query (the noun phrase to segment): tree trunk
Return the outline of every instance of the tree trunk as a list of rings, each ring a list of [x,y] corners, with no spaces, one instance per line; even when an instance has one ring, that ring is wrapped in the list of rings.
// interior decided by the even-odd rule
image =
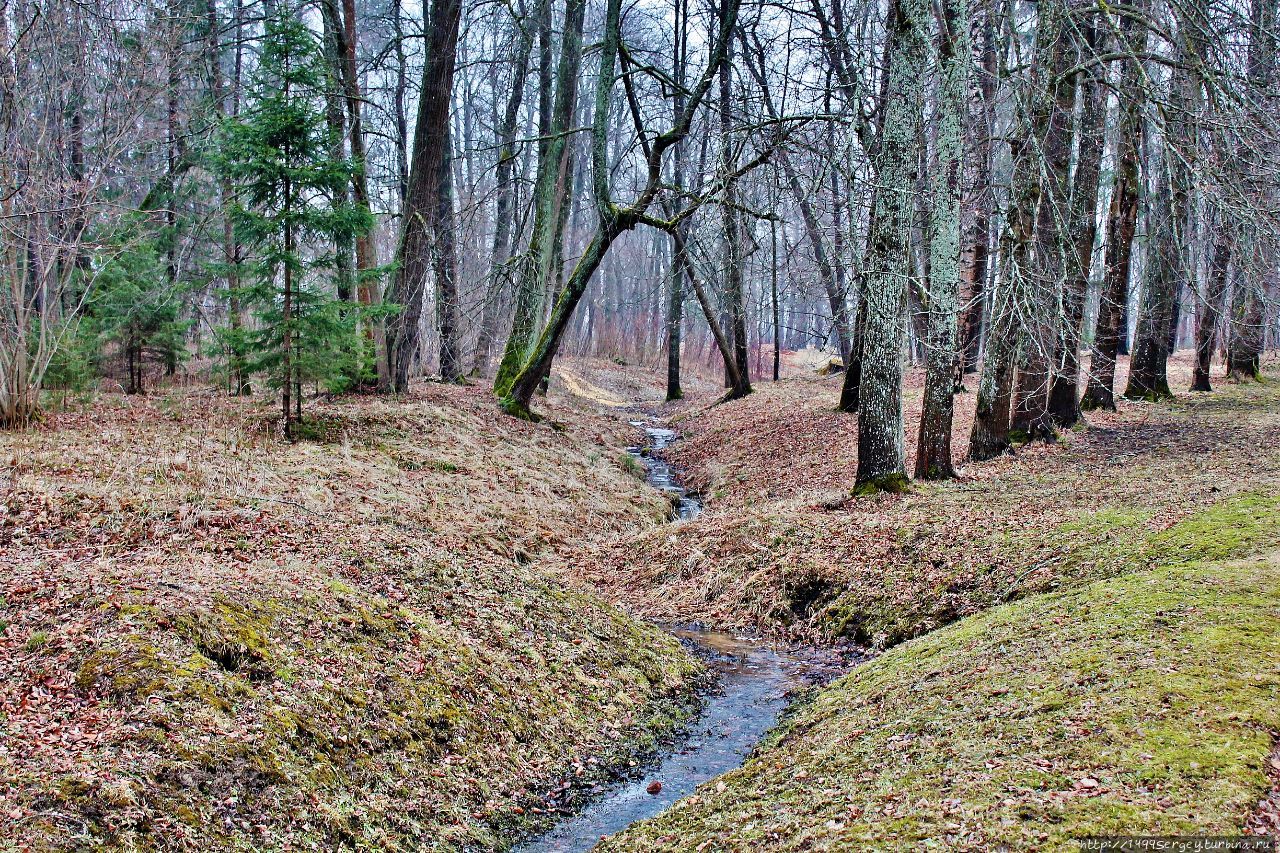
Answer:
[[[1151,197],[1152,238],[1146,269],[1146,278],[1125,397],[1155,402],[1173,396],[1167,381],[1166,366],[1169,350],[1169,327],[1178,280],[1181,248],[1176,241],[1181,232],[1175,221],[1176,213],[1171,197],[1170,179],[1166,167],[1158,178],[1158,187]]]
[[[1077,160],[1071,193],[1069,221],[1074,248],[1065,277],[1057,364],[1050,391],[1049,415],[1058,426],[1069,429],[1080,419],[1079,392],[1079,352],[1085,300],[1089,283],[1096,231],[1097,207],[1103,150],[1106,95],[1097,66],[1090,66],[1079,82],[1081,102]],[[1097,52],[1096,23],[1086,22],[1081,25],[1083,41],[1080,57],[1087,59]]]
[[[1261,379],[1261,355],[1266,343],[1266,300],[1262,284],[1272,260],[1266,257],[1264,226],[1249,222],[1238,239],[1237,256],[1237,279],[1233,301],[1232,331],[1227,354],[1228,377],[1235,381]],[[1248,79],[1250,94],[1256,104],[1265,103],[1275,92],[1277,0],[1252,0],[1250,12],[1248,63]],[[1274,195],[1275,189],[1266,157],[1275,155],[1275,145],[1246,144],[1243,158],[1246,198],[1261,200]]]
[[[575,115],[581,58],[585,0],[567,0],[553,103],[551,109],[545,144],[541,151],[534,191],[534,219],[529,246],[518,273],[512,326],[495,378],[494,389],[499,398],[509,395],[516,376],[528,360],[536,344],[547,295],[557,279],[555,265],[563,226],[562,209],[568,205],[569,145],[568,130]],[[550,0],[542,0],[547,5],[542,13],[549,28]],[[544,63],[550,54],[544,50]],[[549,357],[543,366],[549,368]]]
[[[1228,224],[1220,213],[1217,233],[1215,238],[1205,295],[1197,318],[1196,339],[1196,362],[1190,391],[1211,392],[1210,372],[1228,279],[1228,270],[1231,262],[1232,242]]]
[[[461,0],[432,0],[428,25],[429,40],[414,141],[408,189],[398,253],[399,266],[394,282],[394,301],[404,306],[388,330],[389,363],[392,369],[393,390],[404,394],[408,389],[409,372],[419,347],[419,328],[425,293],[425,283],[433,262],[432,226],[439,221],[441,186],[449,160],[449,116],[461,11]]]
[[[533,43],[532,33],[525,20],[517,28],[517,46],[510,84],[510,91],[499,131],[499,147],[495,194],[495,217],[493,243],[490,259],[490,271],[472,369],[473,375],[488,375],[491,352],[496,337],[500,310],[509,283],[510,271],[508,266],[515,215],[514,195],[516,172],[515,142]],[[523,17],[524,3],[519,6]]]
[[[438,173],[440,182],[432,226],[433,239],[432,264],[436,288],[436,300],[440,338],[439,363],[441,380],[445,382],[462,382],[465,372],[462,361],[459,295],[457,285],[456,229],[453,202],[453,171],[445,163]],[[445,150],[452,153],[448,126],[445,127]]]
[[[876,154],[877,183],[884,189],[876,194],[868,243],[868,272],[863,281],[866,294],[858,422],[858,464],[855,487],[858,492],[901,491],[909,481],[905,472],[902,401],[902,354],[904,287],[912,273],[911,234],[914,217],[912,191],[916,186],[919,166],[918,135],[928,48],[927,42],[929,6],[924,0],[897,0],[889,24],[888,90],[880,108],[886,111]]]
[[[1117,135],[1116,165],[1108,215],[1104,278],[1092,356],[1086,390],[1080,406],[1085,410],[1103,409],[1115,410],[1114,383],[1116,359],[1127,332],[1125,328],[1133,241],[1136,232],[1140,186],[1139,161],[1139,143],[1144,95],[1141,66],[1136,59],[1126,59],[1120,85],[1121,114]],[[1124,43],[1118,46],[1136,54],[1145,48],[1145,32],[1138,29],[1141,25],[1126,16],[1120,25]]]
[[[730,377],[732,397],[741,397],[751,393],[744,296],[743,266],[741,239],[741,215],[738,208],[736,180],[731,176],[737,167],[732,131],[732,47],[730,44],[725,60],[719,67],[721,169],[725,182],[721,207],[723,230],[723,274],[725,306],[732,334],[734,371]]]
[[[928,328],[924,397],[918,437],[915,474],[920,479],[946,479],[954,476],[951,445],[957,365],[957,323],[960,276],[960,173],[964,152],[962,118],[966,103],[970,50],[966,0],[946,0],[938,51],[940,71],[936,110],[936,159],[932,170],[930,190],[928,308]]]
[[[1047,87],[1048,110],[1042,135],[1038,134],[1045,181],[1042,187],[1036,215],[1034,253],[1031,258],[1028,300],[1031,309],[1023,314],[1032,320],[1025,333],[1015,399],[1012,429],[1028,438],[1053,436],[1053,427],[1049,414],[1050,388],[1067,339],[1074,342],[1077,332],[1070,328],[1072,294],[1063,291],[1069,283],[1071,246],[1068,231],[1069,178],[1072,148],[1073,120],[1078,74],[1069,73],[1078,56],[1072,38],[1066,33],[1060,33],[1050,49],[1048,65],[1039,70],[1046,73],[1040,85]],[[1075,391],[1071,391],[1073,408]]]
[[[343,27],[336,0],[326,0],[321,5],[323,33],[323,53],[333,84],[325,94],[326,109],[325,114],[330,133],[330,156],[336,163],[346,158],[346,119],[342,91],[345,74],[345,55]],[[340,301],[350,302],[354,295],[354,240],[349,234],[334,233],[334,261],[337,297]],[[348,189],[344,187],[337,190],[337,205],[348,204]]]
[[[1152,223],[1143,300],[1125,397],[1155,401],[1172,397],[1167,377],[1167,361],[1173,346],[1173,335],[1178,316],[1178,298],[1182,282],[1195,274],[1186,251],[1186,224],[1190,213],[1192,176],[1186,158],[1194,156],[1197,144],[1194,116],[1199,106],[1199,85],[1190,66],[1197,62],[1203,51],[1197,25],[1185,20],[1181,35],[1180,58],[1184,65],[1172,71],[1168,126],[1165,130],[1165,146],[1154,156],[1163,164],[1157,177],[1157,188],[1150,203]]]
[[[982,321],[985,302],[984,293],[990,259],[992,201],[992,139],[995,117],[995,105],[998,58],[993,13],[987,4],[975,19],[976,28],[981,30],[980,72],[975,101],[966,113],[965,131],[972,151],[965,164],[965,188],[962,217],[961,299],[963,308],[963,318],[960,334],[963,374],[976,373],[980,354]]]
[[[1042,193],[1040,143],[1048,136],[1055,95],[1050,85],[1064,37],[1063,28],[1066,11],[1063,0],[1044,0],[1039,4],[1036,34],[1035,62],[1029,83],[1028,103],[1018,125],[1018,138],[1012,143],[1014,168],[1010,189],[1010,202],[1001,238],[1000,256],[1003,266],[999,292],[993,298],[988,350],[980,383],[975,420],[970,441],[969,457],[978,461],[994,457],[1008,448],[1010,439],[1010,391],[1013,379],[1013,365],[1024,331],[1017,321],[1018,315],[1032,310],[1041,300],[1030,257]],[[1036,385],[1045,381],[1038,372],[1028,370],[1023,399],[1041,390]],[[1024,350],[1037,349],[1035,341],[1027,341],[1023,348],[1023,368],[1035,367]],[[1033,402],[1022,405],[1024,415],[1032,410]]]

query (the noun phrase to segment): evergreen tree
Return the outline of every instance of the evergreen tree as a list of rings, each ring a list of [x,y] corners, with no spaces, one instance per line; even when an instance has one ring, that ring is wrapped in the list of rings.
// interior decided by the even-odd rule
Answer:
[[[149,234],[144,216],[133,216],[125,218],[116,240],[109,242],[107,249],[99,253],[95,283],[86,314],[101,340],[120,346],[127,370],[125,389],[130,394],[144,394],[144,368],[148,358],[176,366],[186,356],[185,336],[192,323],[182,318],[182,290],[168,282],[162,238],[129,239],[129,234]]]
[[[248,371],[266,374],[269,386],[281,389],[285,434],[292,438],[301,416],[302,383],[315,382],[338,392],[363,378],[360,371],[373,360],[365,357],[366,344],[358,332],[361,312],[371,310],[336,298],[336,263],[332,247],[368,230],[372,222],[367,208],[350,203],[344,190],[358,166],[352,160],[333,156],[342,146],[326,116],[325,94],[334,87],[319,40],[301,20],[299,6],[281,3],[267,20],[261,61],[252,79],[245,111],[224,125],[218,159],[220,171],[234,183],[237,199],[231,211],[238,239],[252,258],[241,269],[240,284],[232,294],[256,316],[255,328],[223,336],[234,357],[243,358]]]

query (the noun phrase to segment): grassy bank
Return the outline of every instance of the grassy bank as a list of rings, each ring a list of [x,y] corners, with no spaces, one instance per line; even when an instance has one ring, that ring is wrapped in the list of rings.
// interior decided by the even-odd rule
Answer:
[[[538,818],[542,792],[564,779],[585,781],[676,727],[702,667],[668,637],[593,596],[549,583],[525,565],[540,556],[644,529],[665,517],[666,507],[624,463],[626,435],[613,422],[548,402],[554,424],[532,425],[498,417],[485,390],[432,387],[399,401],[343,400],[315,405],[308,440],[289,446],[266,434],[269,411],[195,390],[152,399],[108,397],[33,432],[0,436],[0,459],[7,460],[0,534],[6,565],[0,602],[0,828],[8,843],[33,849],[114,848],[220,849],[349,848],[407,849],[493,846]]]
[[[829,687],[793,718],[755,758],[665,814],[607,842],[605,851],[829,850],[922,848],[1060,850],[1084,835],[1187,834],[1238,835],[1280,768],[1268,762],[1280,720],[1280,554],[1275,551],[1243,560],[1225,560],[1234,551],[1249,551],[1259,540],[1236,536],[1234,511],[1256,520],[1247,498],[1174,526],[1164,537],[1165,555],[1155,567],[998,607],[892,649]]]

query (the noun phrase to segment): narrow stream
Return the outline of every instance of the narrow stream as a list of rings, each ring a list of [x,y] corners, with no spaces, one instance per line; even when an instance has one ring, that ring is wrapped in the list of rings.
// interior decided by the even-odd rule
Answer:
[[[655,816],[694,791],[697,786],[741,765],[765,733],[775,725],[796,690],[826,681],[848,668],[848,657],[823,649],[786,650],[763,641],[695,627],[674,629],[670,632],[695,647],[708,661],[717,678],[716,689],[709,695],[703,712],[674,750],[643,774],[618,783],[604,795],[539,838],[516,847],[517,853],[570,853],[590,850],[603,838],[621,831],[633,823]],[[701,502],[680,486],[670,465],[657,454],[677,438],[672,430],[647,427],[648,446],[630,450],[645,466],[649,483],[672,495],[678,519],[692,519],[701,509]]]
[[[645,428],[648,443],[643,447],[629,448],[628,452],[645,467],[647,483],[672,497],[676,519],[687,520],[694,518],[701,512],[702,503],[700,498],[687,492],[679,483],[674,468],[659,454],[678,438],[672,429],[649,427],[639,421],[632,421],[631,425]]]

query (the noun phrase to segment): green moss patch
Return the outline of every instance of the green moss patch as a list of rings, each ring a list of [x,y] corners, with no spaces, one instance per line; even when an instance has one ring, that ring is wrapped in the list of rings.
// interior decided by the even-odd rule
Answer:
[[[1280,554],[1243,562],[1171,565],[999,607],[895,648],[834,684],[791,720],[770,748],[666,813],[606,843],[604,850],[827,850],[924,848],[1050,850],[1069,849],[1073,838],[1096,834],[1236,834],[1270,784],[1263,769],[1280,716]]]

